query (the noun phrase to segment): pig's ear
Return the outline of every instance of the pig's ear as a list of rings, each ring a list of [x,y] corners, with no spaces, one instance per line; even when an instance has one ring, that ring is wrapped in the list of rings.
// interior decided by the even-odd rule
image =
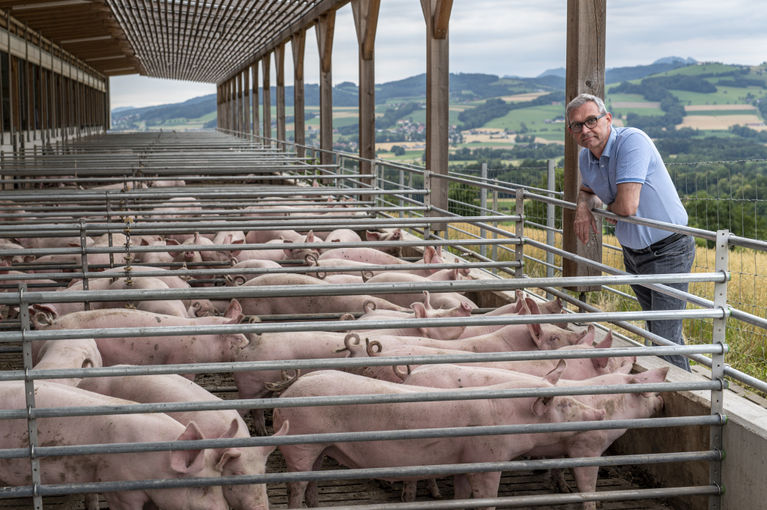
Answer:
[[[219,472],[223,472],[225,466],[229,461],[234,460],[240,458],[242,454],[241,450],[234,448],[228,448],[223,451],[223,453],[216,464],[215,469]]]
[[[367,230],[365,234],[366,236],[366,240],[369,241],[377,241],[381,239],[381,235],[379,232]]]
[[[542,334],[542,329],[540,324],[533,323],[529,323],[527,326],[529,332],[534,342],[538,347],[539,349],[542,348],[543,341]]]
[[[635,384],[654,383],[661,382],[665,381],[666,377],[669,367],[661,367],[643,372],[635,375],[631,378],[630,384]]]
[[[250,340],[247,335],[240,333],[233,334],[227,335],[225,337],[229,342],[232,346],[237,348],[242,349],[246,347],[250,344]]]
[[[306,235],[305,242],[314,242],[315,240],[315,236],[312,229]]]
[[[170,460],[171,468],[176,472],[182,474],[192,474],[200,472],[204,466],[204,450],[175,450],[170,453]],[[187,426],[185,431],[176,439],[180,441],[185,440],[199,440],[205,438],[193,420]]]
[[[523,298],[524,299],[519,299],[516,301],[517,305],[516,309],[516,313],[520,315],[530,314],[531,313],[529,308],[527,305],[527,301]]]
[[[537,397],[534,401],[531,407],[531,412],[536,416],[543,416],[546,412],[549,405],[551,404],[553,397]]]
[[[524,301],[527,306],[529,309],[531,314],[540,314],[541,312],[535,300],[534,300],[530,298],[525,298]]]
[[[593,325],[589,324],[586,331],[582,332],[577,338],[575,345],[583,345],[592,346],[594,341],[595,333],[595,329]],[[609,335],[610,339],[610,343],[607,347],[611,344],[612,340],[611,335]]]
[[[612,331],[608,331],[608,332],[604,339],[600,342],[595,345],[595,348],[603,349],[610,348],[612,343],[613,338],[612,337]]]
[[[554,369],[553,369],[544,376],[544,379],[548,382],[553,385],[557,383],[560,379],[567,365],[564,359],[560,359]]]
[[[226,432],[223,433],[218,439],[225,438],[223,439],[235,438],[236,434],[239,429],[239,423],[237,418],[232,418],[229,426]]]
[[[602,357],[600,358],[591,358],[592,363],[594,368],[598,370],[602,370],[606,368],[608,364],[609,360],[610,359],[606,357]]]
[[[430,246],[426,246],[424,249],[424,254],[423,258],[425,263],[431,263],[432,261],[436,256],[436,251],[434,247]]]
[[[180,245],[180,244],[177,239],[167,239],[165,242],[166,246],[176,246]]]
[[[229,304],[224,314],[224,317],[229,319],[234,323],[239,323],[243,316],[243,311],[241,305],[238,300],[232,299]]]
[[[274,433],[273,436],[280,436],[287,435],[289,428],[289,422],[287,419],[282,425],[279,430]],[[263,446],[262,449],[262,454],[266,457],[276,449],[276,446]]]
[[[415,318],[425,318],[426,316],[426,309],[423,302],[415,302],[410,305],[413,310],[414,310]]]

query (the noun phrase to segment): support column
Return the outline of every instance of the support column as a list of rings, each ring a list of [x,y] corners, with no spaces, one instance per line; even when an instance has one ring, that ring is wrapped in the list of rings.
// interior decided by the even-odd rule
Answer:
[[[110,79],[106,77],[105,84],[106,89],[104,95],[104,109],[103,113],[104,117],[104,134],[111,128],[111,111],[110,107],[111,103],[111,94]]]
[[[447,175],[448,171],[449,76],[449,51],[448,31],[452,0],[420,0],[426,24],[427,71],[426,76],[426,163],[427,177],[430,173]],[[445,179],[429,177],[426,184],[430,192],[427,196],[427,204],[430,208],[429,215],[440,216],[444,213],[431,208],[448,210],[448,183]],[[432,225],[433,230],[445,230],[445,225]]]
[[[283,43],[275,47],[275,54],[276,92],[276,121],[277,131],[278,147],[285,152],[286,149],[286,123],[285,100],[285,85],[284,66],[285,44]]]
[[[260,135],[259,96],[259,88],[258,84],[259,82],[258,61],[250,66],[251,67],[253,86],[252,94],[253,98],[253,106],[252,131],[255,137]]]
[[[271,97],[270,72],[271,54],[267,54],[262,58],[263,86],[263,132],[265,138],[272,138],[271,127]],[[271,141],[267,141],[267,142],[271,147]]]
[[[566,97],[566,104],[580,93],[588,93],[604,98],[605,60],[606,6],[606,0],[568,0],[567,9]],[[578,240],[572,227],[576,211],[569,209],[563,209],[563,250],[601,262],[601,227],[596,239],[585,245]],[[580,184],[580,176],[578,168],[578,156],[579,148],[568,132],[565,137],[564,180],[564,201],[576,202]],[[565,258],[563,262],[563,273],[564,277],[600,275],[600,272]],[[599,290],[599,287],[578,287],[576,291]]]
[[[336,11],[330,11],[319,17],[316,27],[316,33],[320,59],[320,147],[323,151],[320,155],[320,164],[331,164],[333,155],[329,151],[333,150],[332,125],[332,46]]]
[[[242,116],[241,112],[242,108],[242,84],[239,74],[235,74],[233,78],[234,94],[234,114],[235,130],[238,136],[241,136],[242,128],[241,122]]]
[[[352,0],[352,6],[358,43],[359,69],[359,113],[358,117],[359,135],[359,155],[361,159],[360,174],[371,174],[371,178],[363,179],[362,183],[373,186],[372,166],[370,160],[375,159],[375,74],[374,47],[377,24],[380,7],[380,0]]]
[[[234,132],[236,129],[236,121],[235,123],[236,115],[236,108],[235,101],[236,87],[234,78],[230,78],[228,82],[228,121],[229,129]]]
[[[303,29],[292,36],[291,46],[293,59],[294,77],[294,135],[295,149],[299,157],[303,157],[305,153],[304,147],[305,143],[305,103],[304,70],[305,38],[306,33]]]
[[[251,110],[252,106],[252,99],[250,87],[250,66],[247,66],[243,71],[243,86],[245,103],[244,116],[244,126],[243,131],[252,136]],[[252,137],[248,136],[248,137],[252,142]]]

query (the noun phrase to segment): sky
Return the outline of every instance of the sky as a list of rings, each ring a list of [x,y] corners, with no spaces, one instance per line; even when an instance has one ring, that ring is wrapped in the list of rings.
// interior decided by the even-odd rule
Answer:
[[[767,61],[767,8],[752,0],[721,0],[717,2],[694,0],[607,0],[606,68],[649,64],[660,58],[672,56],[731,64],[756,65]],[[567,0],[454,0],[450,20],[449,37],[450,73],[465,72],[534,77],[550,69],[565,67],[566,18]],[[400,79],[425,72],[425,24],[419,0],[382,0],[375,44],[376,82],[381,83]],[[133,75],[110,78],[111,108],[138,107],[178,102],[215,92],[215,84],[164,80]],[[337,11],[333,47],[333,82],[357,81],[357,43],[350,4]],[[318,83],[319,63],[314,29],[307,32],[305,58],[305,83]],[[286,85],[292,84],[292,59],[288,47],[285,60]]]

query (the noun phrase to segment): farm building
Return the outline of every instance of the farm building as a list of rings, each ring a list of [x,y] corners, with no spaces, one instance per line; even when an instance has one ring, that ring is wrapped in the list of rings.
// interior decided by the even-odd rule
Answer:
[[[727,365],[731,342],[745,335],[764,350],[765,319],[748,307],[765,283],[758,261],[748,270],[742,261],[763,258],[766,243],[729,234],[655,222],[654,227],[694,237],[700,249],[692,273],[640,275],[626,273],[608,236],[584,246],[570,229],[578,187],[577,148],[570,139],[564,147],[564,191],[559,193],[447,172],[449,29],[452,0],[422,0],[427,58],[425,167],[397,164],[375,159],[375,38],[379,0],[228,1],[80,0],[20,2],[0,0],[2,239],[0,422],[0,508],[226,509],[310,506],[388,508],[560,507],[565,508],[759,508],[766,496],[763,482],[767,452],[766,382]],[[217,84],[217,131],[113,134],[109,132],[109,76],[133,74]],[[359,154],[339,153],[332,148],[332,46],[336,9],[351,3],[359,46]],[[605,1],[568,2],[567,96],[604,93]],[[302,112],[304,45],[310,28],[317,34],[321,70],[320,146],[305,145],[303,115],[294,114],[294,140],[286,139],[284,58],[289,43],[294,64],[294,112]],[[628,286],[648,286],[680,297],[668,284],[690,283],[687,310],[639,312]],[[681,346],[645,331],[644,321],[684,319],[689,342]],[[688,373],[660,356],[685,356],[694,366]],[[276,123],[271,117],[272,61],[276,71]],[[456,185],[476,200],[457,203],[448,190]],[[613,307],[604,295],[626,299],[631,305]]]

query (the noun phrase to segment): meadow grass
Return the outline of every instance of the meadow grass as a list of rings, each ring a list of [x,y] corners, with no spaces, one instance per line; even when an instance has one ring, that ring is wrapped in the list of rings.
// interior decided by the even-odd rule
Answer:
[[[767,253],[743,248],[729,249],[728,268],[731,278],[727,286],[727,302],[730,307],[760,317],[767,317],[767,271]],[[725,362],[734,368],[763,381],[767,380],[767,330],[730,317],[727,321],[725,341],[729,348]],[[587,302],[605,311],[636,311],[641,310],[636,300],[612,292],[603,291],[587,293]],[[712,339],[713,323],[712,319],[685,319],[684,324],[684,334],[687,342],[691,344],[711,343]],[[546,266],[535,261],[547,259],[543,250],[525,245],[525,274],[531,277],[546,277]],[[715,272],[715,250],[700,242],[696,249],[693,272],[706,273]],[[603,240],[603,263],[624,271],[622,255],[619,249],[611,248],[619,246],[614,236],[604,235]],[[690,287],[690,293],[712,301],[714,296],[714,283],[692,283]],[[525,237],[546,243],[545,231],[525,227]],[[510,245],[507,250],[498,250],[498,261],[514,260],[514,246]],[[479,227],[469,224],[460,224],[455,227],[479,237]],[[613,288],[633,297],[633,293],[628,285],[620,285]],[[628,332],[620,332],[641,342],[640,337]],[[561,257],[556,256],[553,263],[561,268]],[[556,245],[561,246],[561,236],[557,235]],[[513,226],[500,227],[513,232]],[[529,289],[537,293],[544,294],[539,289]],[[479,251],[479,247],[469,247],[468,249]],[[644,327],[644,322],[637,322],[637,326]],[[688,308],[696,306],[689,303]],[[615,328],[614,324],[607,327]]]

